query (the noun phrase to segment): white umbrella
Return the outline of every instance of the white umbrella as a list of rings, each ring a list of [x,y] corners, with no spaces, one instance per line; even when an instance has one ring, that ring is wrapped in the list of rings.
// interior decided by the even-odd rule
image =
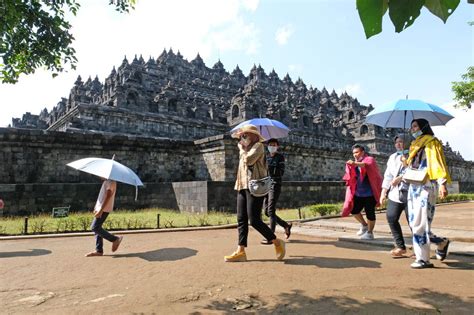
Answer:
[[[138,191],[138,186],[143,186],[143,184],[139,177],[129,168],[118,162],[113,159],[107,159],[101,158],[92,157],[88,158],[85,158],[68,163],[67,166],[71,167],[78,170],[91,174],[104,178],[136,186]]]
[[[290,130],[287,126],[280,122],[276,120],[265,118],[256,118],[249,120],[245,121],[239,124],[231,130],[231,134],[232,134],[240,130],[243,126],[248,125],[252,125],[256,126],[259,130],[260,134],[267,140],[274,138],[282,138],[287,136]]]

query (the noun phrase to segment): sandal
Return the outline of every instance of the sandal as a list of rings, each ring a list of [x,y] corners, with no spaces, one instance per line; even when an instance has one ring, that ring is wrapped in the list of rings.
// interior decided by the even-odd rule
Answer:
[[[406,257],[405,255],[407,251],[406,250],[406,249],[399,248],[395,248],[391,250],[390,253],[393,258],[401,258]]]

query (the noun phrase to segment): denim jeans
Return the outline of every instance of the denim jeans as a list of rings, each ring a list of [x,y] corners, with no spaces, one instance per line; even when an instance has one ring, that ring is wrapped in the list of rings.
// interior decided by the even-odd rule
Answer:
[[[110,213],[103,212],[99,218],[94,217],[94,218],[91,225],[91,230],[95,233],[96,245],[96,252],[104,253],[103,252],[103,238],[111,242],[113,242],[118,239],[118,238],[102,228],[102,226],[109,214]]]
[[[276,224],[280,225],[281,227],[286,228],[289,226],[288,223],[276,215],[276,204],[279,198],[281,191],[281,183],[272,183],[271,188],[268,194],[264,198],[263,206],[265,210],[265,215],[270,218],[270,227],[273,233],[275,232]]]
[[[263,200],[264,197],[256,197],[251,195],[248,189],[238,190],[237,199],[237,211],[238,233],[239,234],[238,241],[238,245],[247,246],[248,230],[249,220],[251,226],[254,228],[268,240],[270,241],[277,238],[271,230],[262,220],[261,215]]]
[[[395,243],[397,247],[402,249],[406,249],[402,231],[401,226],[399,222],[400,217],[402,212],[404,212],[408,223],[408,212],[406,203],[401,203],[395,202],[389,199],[388,201],[386,215],[387,221],[391,231]]]

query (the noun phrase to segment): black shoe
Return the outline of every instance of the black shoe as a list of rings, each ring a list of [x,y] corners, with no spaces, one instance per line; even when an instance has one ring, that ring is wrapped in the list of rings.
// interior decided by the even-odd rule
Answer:
[[[262,245],[269,245],[273,244],[273,242],[266,239],[263,239],[261,242]]]
[[[286,226],[285,231],[286,239],[290,239],[289,238],[291,234],[292,223],[289,223],[287,227]]]
[[[445,246],[441,249],[437,249],[435,250],[436,258],[441,261],[444,261],[447,256],[448,252],[448,248],[450,244],[450,243],[449,239],[446,239],[446,243]]]

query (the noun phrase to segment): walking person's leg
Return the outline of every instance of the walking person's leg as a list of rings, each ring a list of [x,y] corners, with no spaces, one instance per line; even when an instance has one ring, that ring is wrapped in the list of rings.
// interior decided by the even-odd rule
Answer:
[[[415,185],[410,185],[408,201],[409,217],[410,225],[412,229],[413,237],[413,247],[416,258],[416,261],[410,266],[413,268],[424,268],[433,267],[433,265],[429,263],[430,255],[430,241],[428,233],[429,226],[428,221],[427,208],[429,193],[423,186]]]
[[[401,214],[405,209],[405,204],[395,202],[389,199],[388,201],[386,215],[387,219],[394,241],[396,248],[391,251],[392,257],[402,257],[406,252],[406,248],[401,227],[399,221]]]
[[[237,192],[237,213],[238,235],[238,246],[236,251],[230,255],[224,257],[225,262],[231,262],[246,261],[246,257],[245,248],[247,246],[248,230],[248,218],[246,206],[247,204],[245,190],[241,190]]]
[[[367,219],[367,231],[363,234],[362,234],[360,238],[364,240],[373,240],[374,238],[373,230],[375,225],[376,219],[375,210],[376,202],[375,197],[371,196],[369,197],[361,197],[361,202],[365,210],[366,215]]]
[[[363,198],[354,195],[354,199],[353,208],[351,211],[351,213],[357,221],[361,224],[361,228],[360,229],[356,234],[359,236],[361,236],[366,233],[368,229],[368,225],[361,213],[362,210],[364,206],[363,199]]]
[[[275,234],[271,230],[261,219],[261,213],[263,202],[263,197],[258,197],[252,196],[248,190],[246,190],[247,196],[247,207],[248,215],[250,222],[253,228],[254,228],[268,240],[272,241],[275,246],[276,254],[278,260],[282,260],[285,255],[285,243],[281,240],[276,238]]]
[[[434,218],[435,212],[436,202],[437,198],[438,186],[436,182],[431,182],[430,192],[428,199],[428,212],[427,210],[428,218],[428,227],[430,242],[436,244],[437,247],[435,251],[436,257],[438,260],[443,261],[447,256],[448,252],[448,248],[450,244],[450,240],[448,238],[442,237],[435,235],[431,232],[431,226]]]
[[[286,237],[287,239],[290,237],[292,224],[287,222],[279,217],[276,213],[276,205],[279,199],[279,197],[281,193],[281,185],[280,183],[276,183],[274,184],[273,193],[273,202],[272,206],[276,224],[277,224],[284,228],[285,230]],[[275,230],[273,227],[272,231],[274,232]]]
[[[94,218],[91,224],[91,231],[93,231],[95,235],[95,251],[90,253],[86,254],[86,257],[101,256],[103,255],[103,237],[101,233],[99,232],[103,231],[103,230],[102,226],[104,222],[108,215],[108,213],[102,213],[100,217],[94,217]]]

